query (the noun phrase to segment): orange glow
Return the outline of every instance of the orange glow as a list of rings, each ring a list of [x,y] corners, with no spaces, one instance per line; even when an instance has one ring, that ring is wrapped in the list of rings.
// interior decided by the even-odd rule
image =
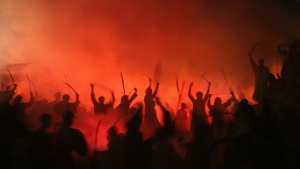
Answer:
[[[178,0],[172,1],[137,1],[113,1],[109,0],[73,1],[64,0],[60,1],[47,0],[43,1],[35,0],[16,2],[7,0],[0,2],[1,20],[0,30],[1,78],[5,85],[12,83],[4,70],[9,69],[13,74],[18,85],[17,94],[25,94],[25,102],[29,97],[29,87],[26,77],[27,73],[32,83],[32,89],[37,100],[46,98],[51,102],[54,98],[54,93],[58,91],[71,94],[71,101],[75,100],[75,95],[63,82],[69,82],[80,95],[80,107],[84,107],[87,111],[86,115],[78,115],[75,125],[83,131],[92,148],[96,122],[90,111],[92,106],[89,83],[99,83],[112,89],[116,95],[115,107],[120,101],[122,86],[120,73],[123,72],[125,82],[126,92],[131,91],[135,86],[138,90],[138,97],[135,101],[142,101],[149,81],[142,73],[154,78],[155,66],[159,60],[162,64],[162,73],[159,80],[161,84],[158,94],[162,101],[168,103],[170,110],[176,112],[178,97],[175,82],[177,74],[180,82],[186,81],[182,101],[186,102],[189,110],[193,107],[187,96],[189,83],[194,81],[193,94],[199,90],[205,92],[207,87],[206,82],[199,77],[202,72],[209,72],[206,78],[212,81],[211,93],[229,93],[229,86],[236,92],[243,91],[250,100],[253,91],[254,77],[247,54],[251,48],[258,40],[265,39],[264,43],[255,50],[254,57],[256,61],[261,57],[265,59],[272,72],[276,73],[276,63],[280,72],[281,62],[280,58],[276,61],[276,45],[289,38],[289,35],[276,34],[277,32],[266,31],[269,27],[259,20],[255,20],[255,16],[250,9],[244,7],[250,6],[251,2],[231,2],[222,9],[212,2],[193,0],[186,2]],[[111,123],[107,122],[101,128],[98,149],[104,149],[106,144],[105,133]],[[96,97],[105,96],[106,100],[110,100],[110,93],[100,88],[95,88]],[[219,70],[221,67],[227,75],[228,86],[224,85],[225,79]],[[219,95],[225,101],[231,95]],[[12,66],[12,64],[27,63],[20,66]],[[278,9],[275,3],[273,8]]]

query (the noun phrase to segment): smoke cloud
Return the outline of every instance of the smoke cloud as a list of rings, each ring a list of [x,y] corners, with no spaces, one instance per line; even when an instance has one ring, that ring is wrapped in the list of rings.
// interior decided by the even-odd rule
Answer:
[[[26,73],[31,81],[32,89],[38,99],[47,97],[50,102],[54,97],[54,92],[71,93],[71,98],[75,100],[75,95],[63,82],[69,82],[80,95],[81,104],[89,111],[91,107],[89,83],[99,83],[106,86],[115,91],[118,104],[123,91],[120,74],[123,72],[127,93],[137,86],[139,97],[141,101],[149,81],[143,74],[154,78],[155,66],[159,61],[162,65],[162,70],[159,81],[161,85],[159,96],[168,103],[172,109],[176,108],[178,95],[176,89],[175,80],[178,75],[179,83],[186,80],[183,101],[190,104],[187,95],[187,88],[190,82],[195,82],[194,92],[198,90],[206,91],[207,83],[199,77],[203,72],[208,72],[206,78],[213,82],[212,92],[228,92],[228,87],[245,92],[247,98],[251,99],[254,83],[254,77],[249,60],[248,53],[253,46],[260,40],[265,40],[253,51],[253,57],[256,62],[260,58],[265,58],[265,63],[273,73],[280,72],[282,58],[275,52],[278,44],[287,42],[300,37],[299,13],[300,1],[270,0],[261,1],[253,0],[236,1],[232,0],[227,1],[191,0],[187,1],[175,0],[130,0],[126,1],[112,0],[4,0],[0,1],[0,35],[1,81],[6,85],[10,85],[11,81],[6,69],[10,69],[18,85],[17,93],[26,95],[29,100],[29,87],[26,77]],[[111,94],[97,87],[96,95],[103,95],[109,100]],[[229,85],[224,87],[225,80],[220,69],[224,71]],[[229,98],[224,94],[223,99]]]

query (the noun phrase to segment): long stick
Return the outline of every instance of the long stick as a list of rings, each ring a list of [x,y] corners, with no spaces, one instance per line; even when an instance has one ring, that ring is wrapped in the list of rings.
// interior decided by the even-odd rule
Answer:
[[[151,78],[149,76],[145,74],[140,74],[148,78],[149,79]]]
[[[129,96],[135,89],[132,89],[127,95]]]
[[[109,92],[112,90],[107,87],[99,83],[91,83],[95,85],[95,87],[99,87]]]
[[[74,92],[76,95],[77,93],[73,87],[67,83],[66,82],[62,82],[71,88]]]
[[[262,42],[264,41],[262,40],[260,41],[254,45],[248,54],[250,57],[252,54],[252,53],[257,46]]]
[[[125,87],[122,73],[121,71],[121,76],[123,88],[124,96],[126,94],[125,89]]]
[[[30,90],[30,92],[32,92],[31,87],[31,85],[28,75],[26,74],[27,79],[29,84]]]
[[[221,71],[225,81],[225,85],[223,86],[226,86],[228,82],[227,83],[227,79],[225,73],[221,67],[220,70]]]
[[[179,97],[180,96],[179,87],[178,80],[176,78],[176,86]]]
[[[162,69],[162,64],[159,60],[156,65],[154,75],[154,79],[152,80],[159,82],[160,81],[160,77]]]
[[[95,144],[95,150],[97,148],[98,136],[98,134],[100,126],[102,119],[100,119],[98,123],[96,128],[95,139],[94,146]]]
[[[68,79],[64,71],[62,71],[63,74],[65,78],[67,83],[69,83]],[[71,93],[71,92],[70,88],[68,88],[69,92],[70,95]]]
[[[7,70],[11,77],[13,84],[15,84],[14,79],[10,71],[7,69]]]
[[[205,72],[201,74],[200,77],[201,78],[208,82],[209,82],[205,77],[207,73],[208,75],[208,72]]]
[[[64,71],[62,71],[64,76],[67,81],[68,81],[67,77]]]

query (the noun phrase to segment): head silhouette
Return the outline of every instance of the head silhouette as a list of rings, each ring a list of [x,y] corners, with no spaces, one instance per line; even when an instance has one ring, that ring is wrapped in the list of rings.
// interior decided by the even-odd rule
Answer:
[[[203,93],[199,91],[196,93],[197,100],[199,100],[203,98]]]
[[[114,137],[117,135],[117,131],[115,127],[113,125],[112,127],[108,129],[107,134],[107,140],[109,141]]]
[[[186,109],[186,103],[181,103],[181,109]]]
[[[49,128],[51,124],[51,118],[50,114],[46,113],[45,113],[41,115],[39,119],[40,122],[43,128]]]
[[[63,95],[59,92],[56,92],[55,95],[55,100],[60,100],[62,96]]]
[[[21,95],[17,95],[14,101],[15,104],[20,104],[22,101],[22,96]]]
[[[220,97],[216,97],[214,101],[214,105],[217,106],[218,106],[222,105],[222,101]]]
[[[98,99],[98,100],[100,103],[104,103],[105,99],[103,96],[100,96]]]
[[[148,87],[145,92],[147,96],[148,95],[151,95],[152,93],[152,89],[149,87]]]
[[[123,95],[121,98],[121,104],[128,104],[128,96],[127,95]]]
[[[64,94],[62,98],[63,98],[63,101],[68,102],[69,102],[70,96],[68,94]]]
[[[248,105],[248,100],[244,98],[244,100],[243,98],[240,102],[240,105],[243,106]]]

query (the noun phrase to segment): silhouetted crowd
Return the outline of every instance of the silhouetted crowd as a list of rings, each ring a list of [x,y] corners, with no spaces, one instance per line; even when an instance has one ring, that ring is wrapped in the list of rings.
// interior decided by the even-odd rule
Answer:
[[[250,104],[241,92],[237,98],[233,90],[229,92],[231,96],[224,102],[219,96],[213,99],[210,92],[211,82],[203,76],[202,77],[207,83],[207,89],[205,93],[198,91],[194,94],[192,91],[194,83],[189,84],[188,97],[193,106],[191,111],[187,110],[186,104],[180,100],[182,95],[178,89],[179,99],[176,113],[170,111],[156,95],[160,86],[159,82],[154,82],[149,77],[149,85],[146,89],[143,102],[137,102],[133,104],[138,94],[136,87],[129,93],[122,96],[119,104],[115,107],[115,95],[111,90],[111,100],[107,103],[102,95],[96,100],[94,83],[90,85],[95,121],[100,117],[116,114],[116,119],[107,132],[108,149],[101,151],[96,149],[90,152],[85,136],[79,129],[71,127],[78,113],[79,95],[75,91],[76,101],[70,103],[70,96],[59,92],[55,94],[55,100],[50,102],[46,99],[36,101],[30,91],[30,101],[26,103],[22,102],[23,95],[14,96],[18,85],[14,83],[11,73],[13,84],[0,91],[0,156],[1,162],[0,167],[4,169],[74,169],[86,168],[91,169],[261,169],[300,169],[300,47],[300,43],[296,41],[291,43],[278,45],[278,52],[284,59],[281,72],[275,75],[269,72],[269,68],[264,65],[264,60],[260,59],[257,64],[252,57],[252,50],[249,54],[250,63],[253,69],[255,80],[255,87],[252,99],[256,101],[256,104]],[[163,122],[159,121],[157,111],[162,112]],[[95,129],[97,136],[100,125],[101,119]],[[35,122],[39,122],[39,126],[34,126]],[[83,160],[85,165],[79,165]],[[148,138],[143,137],[147,132]],[[84,157],[79,160],[76,156]],[[95,144],[100,141],[96,139]],[[124,127],[125,131],[121,132]]]

